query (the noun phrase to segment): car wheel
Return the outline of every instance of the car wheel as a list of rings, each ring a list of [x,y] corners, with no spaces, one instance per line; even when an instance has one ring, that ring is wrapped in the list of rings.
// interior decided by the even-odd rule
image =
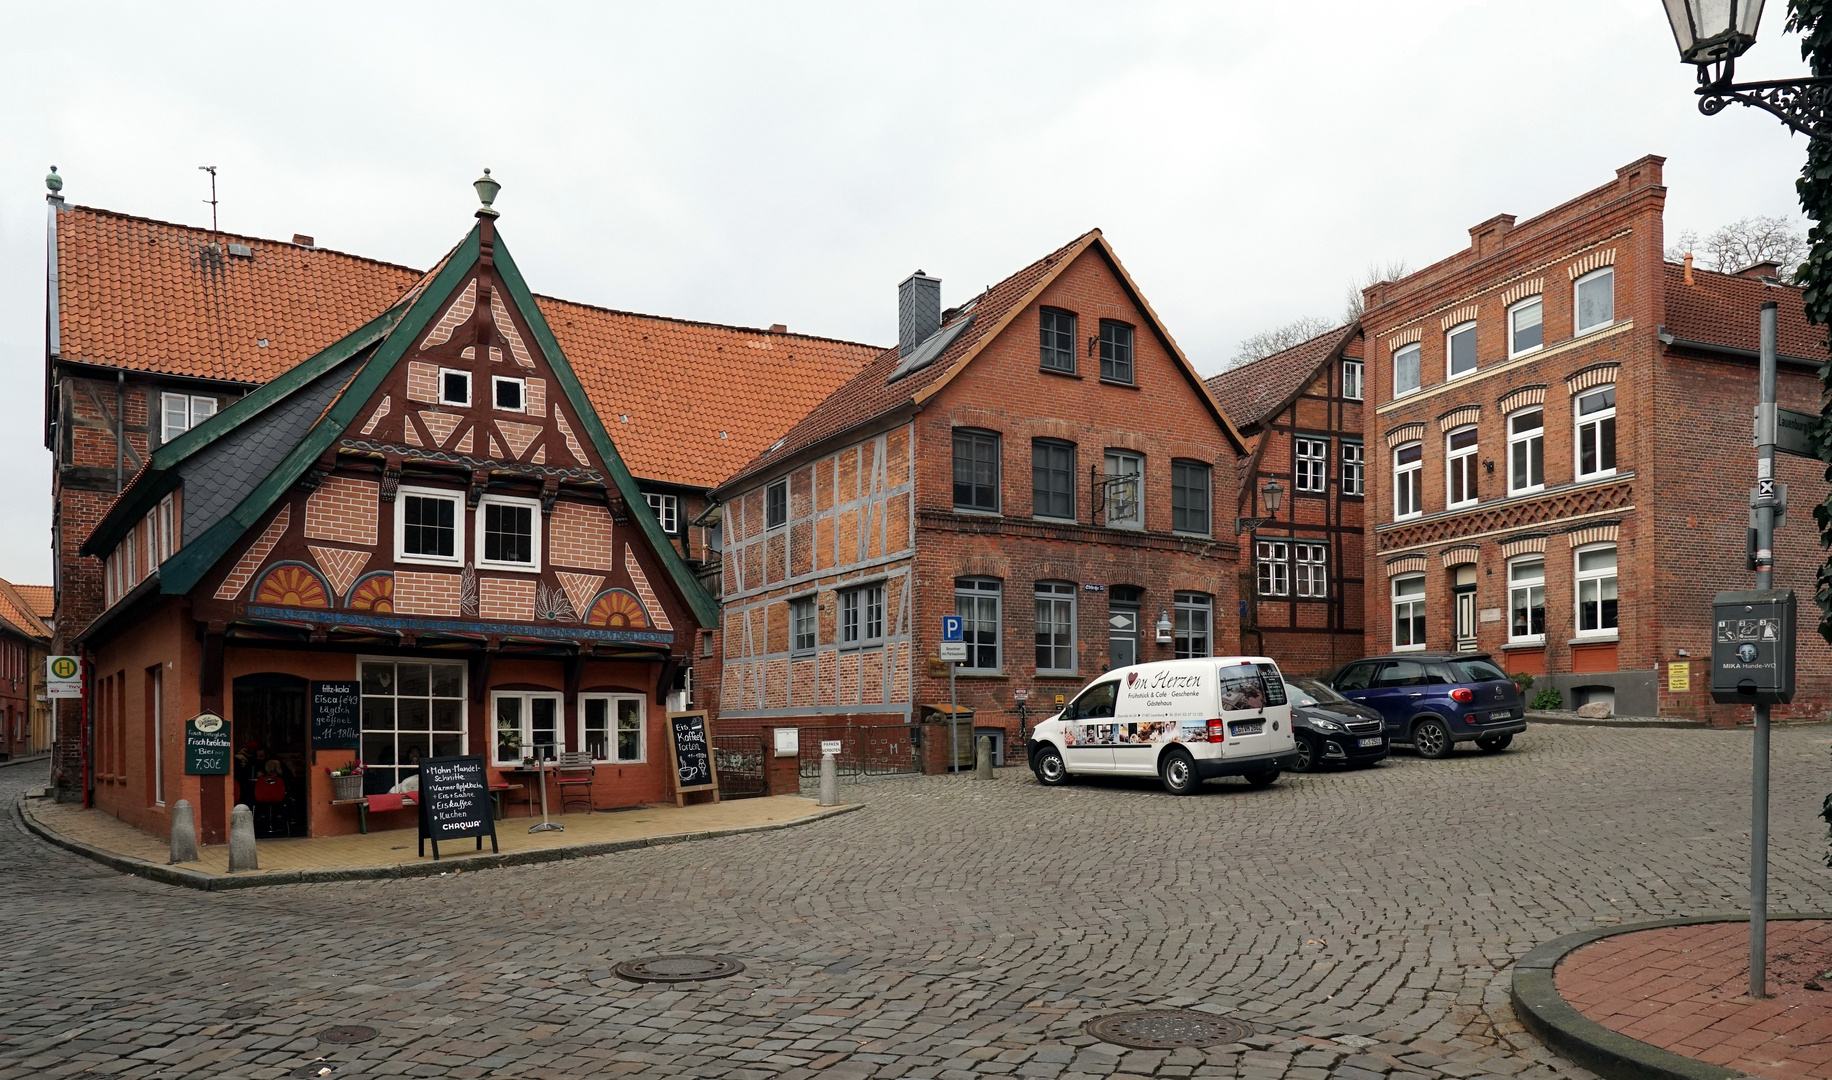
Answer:
[[[1160,760],[1159,773],[1162,785],[1168,793],[1175,795],[1189,795],[1198,791],[1201,782],[1196,774],[1194,762],[1188,752],[1179,748],[1173,748],[1165,753]]]
[[[1040,783],[1046,786],[1062,786],[1068,783],[1070,776],[1060,752],[1053,747],[1042,750],[1036,757],[1033,768]]]
[[[1492,753],[1506,749],[1512,742],[1512,733],[1477,739],[1477,745],[1482,751]]]
[[[1413,726],[1412,739],[1414,748],[1421,757],[1432,759],[1442,759],[1450,756],[1454,746],[1449,730],[1442,720],[1428,718],[1419,721]]]
[[[1311,771],[1318,763],[1315,747],[1309,738],[1299,734],[1295,739],[1295,755],[1289,770],[1295,773],[1306,773]]]
[[[1244,778],[1252,787],[1261,788],[1269,786],[1278,780],[1281,774],[1281,770],[1269,770],[1244,774]]]

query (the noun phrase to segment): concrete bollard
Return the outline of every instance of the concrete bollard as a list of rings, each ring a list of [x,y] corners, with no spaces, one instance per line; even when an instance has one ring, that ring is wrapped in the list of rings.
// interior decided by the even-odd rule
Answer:
[[[174,864],[199,861],[196,827],[193,810],[188,800],[180,799],[173,805],[171,817],[170,850],[170,862]]]
[[[230,821],[229,855],[228,872],[233,873],[258,869],[252,810],[246,804],[236,804],[232,810]]]
[[[981,736],[977,739],[976,754],[976,774],[978,779],[989,780],[993,778],[993,758],[992,743],[989,736]]]
[[[819,796],[819,806],[826,807],[837,805],[837,762],[834,754],[828,753],[822,755]]]

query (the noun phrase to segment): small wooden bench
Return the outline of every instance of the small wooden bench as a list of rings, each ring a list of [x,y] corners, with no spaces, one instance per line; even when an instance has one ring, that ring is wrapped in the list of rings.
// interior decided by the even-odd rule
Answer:
[[[367,835],[367,816],[370,806],[371,797],[366,796],[355,799],[339,800],[331,800],[331,806],[355,806],[359,817],[359,829],[362,835]],[[404,809],[417,806],[417,802],[412,797],[412,793],[403,793],[400,807],[388,807],[387,810]]]

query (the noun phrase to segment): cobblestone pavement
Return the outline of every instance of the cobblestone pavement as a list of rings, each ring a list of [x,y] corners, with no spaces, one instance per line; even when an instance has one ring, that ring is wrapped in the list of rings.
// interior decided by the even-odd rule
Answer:
[[[1506,1004],[1509,964],[1538,942],[1599,923],[1736,910],[1744,899],[1749,733],[1548,727],[1531,730],[1507,753],[1431,762],[1402,756],[1377,769],[1286,779],[1268,791],[1222,780],[1196,798],[1169,798],[1147,783],[1115,780],[1046,790],[1017,768],[986,782],[959,776],[858,785],[867,810],[800,828],[544,865],[408,880],[197,893],[117,874],[33,839],[11,818],[0,829],[0,1077],[282,1077],[320,1060],[332,1080],[360,1077],[944,1077],[1194,1076],[1366,1080],[1373,1077],[1584,1076],[1523,1034]],[[1832,727],[1776,732],[1772,900],[1777,911],[1832,908],[1818,803],[1831,779]],[[1163,1052],[1129,1051],[1082,1034],[1086,1019],[1141,1005],[1181,1005],[1250,1020],[1260,1032],[1237,1044]],[[675,986],[625,983],[609,970],[623,959],[681,951],[741,957],[749,970],[723,981]],[[375,1040],[348,1047],[320,1041],[316,1033],[350,1023],[379,1029]],[[43,780],[23,769],[0,771],[0,799]]]

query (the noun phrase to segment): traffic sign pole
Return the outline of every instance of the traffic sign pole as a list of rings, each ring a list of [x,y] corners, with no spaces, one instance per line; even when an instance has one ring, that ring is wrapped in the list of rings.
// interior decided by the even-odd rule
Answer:
[[[1756,428],[1758,492],[1754,507],[1756,520],[1756,589],[1773,589],[1773,557],[1775,516],[1774,463],[1776,437],[1777,367],[1777,304],[1771,300],[1762,306],[1760,317],[1759,396]],[[1765,703],[1754,704],[1754,743],[1752,757],[1752,816],[1750,890],[1750,997],[1766,998],[1766,931],[1770,750],[1770,706]]]

